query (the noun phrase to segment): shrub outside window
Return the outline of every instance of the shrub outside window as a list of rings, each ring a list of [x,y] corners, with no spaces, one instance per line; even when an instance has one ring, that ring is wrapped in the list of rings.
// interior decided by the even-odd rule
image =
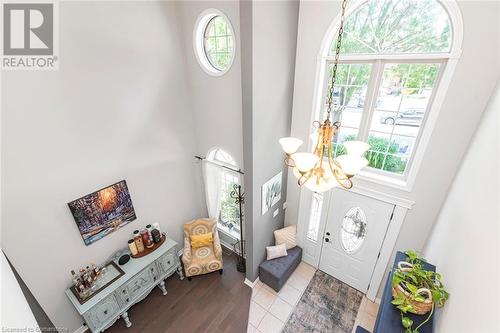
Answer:
[[[418,147],[419,139],[430,109],[441,74],[446,64],[451,49],[452,33],[450,18],[441,4],[435,0],[369,0],[347,17],[341,51],[341,62],[338,69],[336,86],[334,92],[334,120],[338,120],[343,124],[333,141],[335,155],[345,154],[343,142],[351,140],[367,141],[372,146],[365,156],[369,161],[368,174],[377,174],[396,179],[405,180],[411,167],[412,159]],[[326,79],[324,84],[322,114],[326,112],[327,93],[332,73],[334,48],[337,42],[335,37],[331,42],[328,54],[324,57],[326,66]]]

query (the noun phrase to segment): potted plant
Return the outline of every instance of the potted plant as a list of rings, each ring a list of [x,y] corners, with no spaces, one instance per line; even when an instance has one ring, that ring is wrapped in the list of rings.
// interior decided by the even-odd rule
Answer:
[[[402,324],[405,329],[405,333],[419,333],[420,327],[426,323],[432,316],[435,306],[443,307],[450,294],[445,290],[441,280],[441,275],[432,271],[424,270],[422,263],[426,261],[414,251],[409,250],[405,252],[408,258],[407,261],[402,261],[398,263],[398,267],[395,269],[392,280],[392,289],[393,299],[392,304],[396,306],[401,312]],[[429,314],[427,318],[413,330],[413,320],[404,315],[409,312],[420,315]]]

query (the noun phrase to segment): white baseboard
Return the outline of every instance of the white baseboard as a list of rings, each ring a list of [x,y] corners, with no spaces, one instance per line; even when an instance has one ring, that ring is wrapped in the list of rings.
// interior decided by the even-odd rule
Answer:
[[[246,278],[245,277],[244,284],[245,284],[251,288],[253,289],[255,286],[259,281],[259,277],[258,276],[256,280],[252,282]]]
[[[82,333],[87,331],[88,329],[88,328],[85,324],[83,325],[73,332],[76,333]]]
[[[380,304],[381,304],[381,299],[380,298],[376,298],[375,301],[375,303]]]

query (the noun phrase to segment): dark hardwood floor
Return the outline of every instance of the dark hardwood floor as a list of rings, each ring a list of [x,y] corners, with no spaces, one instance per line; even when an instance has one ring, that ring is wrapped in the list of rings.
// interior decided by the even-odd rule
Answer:
[[[121,318],[105,332],[121,332],[134,333],[138,332],[159,333],[185,333],[212,332],[243,333],[247,331],[248,316],[251,297],[251,289],[244,284],[244,274],[236,271],[236,255],[223,255],[224,266],[223,276],[216,272],[210,274],[193,277],[192,281],[185,279],[181,281],[176,274],[166,279],[167,295],[163,296],[159,288],[155,288],[144,300],[133,306],[129,311],[129,317],[132,323],[131,328],[126,328]]]

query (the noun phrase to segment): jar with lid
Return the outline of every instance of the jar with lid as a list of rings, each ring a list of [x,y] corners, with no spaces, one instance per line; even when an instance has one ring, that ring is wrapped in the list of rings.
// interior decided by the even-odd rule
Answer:
[[[147,248],[151,248],[153,245],[153,244],[149,236],[147,229],[143,229],[140,233],[142,238],[142,241],[145,247]]]
[[[153,228],[158,230],[161,236],[161,232],[160,225],[158,222],[154,222],[156,223],[153,223]]]
[[[129,249],[132,255],[136,255],[138,254],[138,250],[134,239],[130,239],[128,242]]]
[[[154,229],[152,230],[153,242],[155,243],[159,243],[161,240],[161,236],[160,232],[156,229]]]
[[[149,225],[146,225],[146,227],[148,234],[149,237],[151,242],[153,242],[153,237],[151,231],[152,233],[153,228],[151,224],[147,224]]]
[[[140,253],[144,251],[144,245],[140,233],[139,235],[139,230],[135,230],[133,233],[134,237],[134,240],[138,253]]]

